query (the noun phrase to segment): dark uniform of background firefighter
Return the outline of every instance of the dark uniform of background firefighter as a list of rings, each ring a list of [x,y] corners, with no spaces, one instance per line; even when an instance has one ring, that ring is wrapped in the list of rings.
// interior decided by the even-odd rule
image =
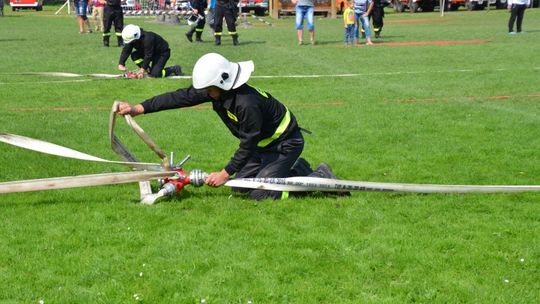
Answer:
[[[198,42],[202,42],[202,38],[201,38],[205,24],[205,15],[204,11],[208,5],[207,0],[190,0],[190,3],[193,10],[194,10],[193,13],[196,14],[200,15],[202,18],[198,20],[198,21],[195,27],[190,29],[186,34],[187,39],[191,42],[193,41],[193,33],[195,33],[197,43]]]
[[[228,32],[231,36],[233,40],[233,45],[238,45],[238,34],[236,31],[236,26],[235,24],[237,16],[237,0],[216,0],[215,13],[215,23],[214,27],[215,33],[215,45],[221,45],[221,40],[223,25],[223,17],[227,25]]]
[[[383,27],[384,9],[385,4],[384,4],[382,0],[373,0],[374,5],[371,14],[371,16],[373,24],[373,30],[375,33],[375,38],[381,38],[381,36],[380,35]]]
[[[125,71],[125,64],[129,55],[136,65],[141,69],[138,73],[141,78],[145,71],[152,77],[158,78],[173,75],[180,76],[182,74],[180,65],[164,68],[170,56],[170,49],[168,43],[159,35],[149,31],[145,31],[141,28],[135,25],[130,24],[125,27],[124,31],[125,45],[121,53],[118,66],[119,70]]]
[[[121,5],[121,0],[107,0],[104,10],[104,23],[103,40],[103,44],[105,47],[109,47],[110,33],[112,23],[114,23],[115,33],[117,40],[117,46],[123,46],[123,43],[121,35],[123,27],[123,13]]]

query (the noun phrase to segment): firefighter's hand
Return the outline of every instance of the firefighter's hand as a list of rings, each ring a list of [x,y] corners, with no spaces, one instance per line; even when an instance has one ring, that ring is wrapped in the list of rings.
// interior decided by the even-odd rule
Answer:
[[[123,65],[119,64],[118,66],[118,70],[123,71],[127,70],[125,69],[127,68]]]
[[[198,10],[196,9],[194,9],[192,10],[194,14],[198,14]]]
[[[221,186],[227,182],[229,178],[229,175],[224,169],[219,172],[214,172],[209,175],[206,179],[205,182],[208,186],[215,187],[219,187]]]
[[[136,74],[137,78],[143,78],[144,76],[145,71],[144,68],[140,68],[137,72]]]
[[[126,102],[122,102],[118,104],[118,106],[117,113],[121,115],[126,115],[128,114],[132,116],[136,116],[144,113],[144,108],[139,104],[134,106]]]

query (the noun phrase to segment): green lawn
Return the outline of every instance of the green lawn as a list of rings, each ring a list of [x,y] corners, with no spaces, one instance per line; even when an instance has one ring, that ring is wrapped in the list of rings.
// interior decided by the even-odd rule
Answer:
[[[151,207],[138,204],[138,185],[132,184],[0,195],[0,303],[185,303],[536,303],[540,295],[540,193],[506,194],[412,194],[356,192],[349,198],[314,197],[255,202],[239,197],[231,197],[229,188],[187,187],[179,197]],[[239,27],[241,45],[234,48],[228,36],[221,47],[215,47],[206,29],[203,44],[189,44],[183,35],[187,27],[158,24],[154,18],[126,18],[126,23],[134,23],[165,36],[172,49],[171,63],[179,63],[189,75],[197,59],[204,53],[218,52],[233,60],[254,60],[256,68],[250,83],[273,94],[294,112],[302,126],[315,134],[307,135],[304,156],[314,164],[328,162],[340,178],[361,181],[414,183],[540,185],[540,9],[526,10],[523,35],[507,35],[508,12],[494,9],[486,11],[440,13],[387,13],[382,40],[372,47],[344,48],[342,19],[316,19],[316,46],[297,46],[293,18],[271,20],[272,28],[250,17],[251,28]],[[0,17],[0,130],[48,141],[107,159],[118,159],[108,145],[108,109],[116,99],[136,103],[157,94],[190,85],[189,79],[157,79],[131,80],[88,77],[68,78],[24,74],[30,72],[115,73],[120,48],[102,48],[100,33],[79,35],[75,17],[53,13],[59,8],[46,6],[42,12],[6,10],[6,17]],[[137,121],[165,151],[174,151],[178,160],[188,153],[194,156],[185,169],[221,170],[239,144],[210,109],[185,109],[137,117]],[[0,181],[125,171],[123,167],[61,158],[0,144]],[[156,162],[158,158],[119,121],[119,134],[141,161]],[[413,42],[433,42],[450,40],[463,42],[459,44],[405,44]],[[310,78],[293,75],[322,75]]]

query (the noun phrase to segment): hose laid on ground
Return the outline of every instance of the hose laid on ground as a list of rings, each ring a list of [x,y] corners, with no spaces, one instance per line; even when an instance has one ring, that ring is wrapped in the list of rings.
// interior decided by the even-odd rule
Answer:
[[[386,183],[342,180],[310,177],[309,177],[292,177],[288,178],[255,178],[233,179],[228,181],[225,185],[231,187],[278,191],[287,191],[291,192],[304,191],[322,191],[331,192],[362,191],[404,192],[427,193],[490,193],[513,192],[540,192],[540,185],[448,185],[426,184]]]

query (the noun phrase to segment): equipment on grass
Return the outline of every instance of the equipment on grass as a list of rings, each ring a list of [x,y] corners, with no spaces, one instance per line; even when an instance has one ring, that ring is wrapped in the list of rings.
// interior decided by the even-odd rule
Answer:
[[[72,176],[5,182],[0,183],[0,194],[19,192],[37,191],[139,182],[141,204],[151,205],[163,199],[180,193],[184,187],[191,184],[196,187],[203,186],[208,174],[196,168],[189,173],[183,170],[184,164],[190,159],[189,155],[176,165],[173,160],[174,155],[167,156],[161,149],[143,130],[130,115],[124,115],[125,121],[140,139],[161,159],[161,163],[149,163],[139,162],[133,154],[127,149],[114,132],[115,128],[119,102],[115,102],[111,110],[109,120],[109,137],[112,149],[121,157],[122,161],[114,161],[104,159],[51,143],[14,134],[0,133],[0,142],[43,153],[64,157],[82,160],[124,165],[129,167],[134,171],[86,175]],[[485,193],[508,192],[540,192],[540,185],[490,186],[460,185],[432,185],[364,182],[312,177],[292,177],[288,178],[255,178],[233,179],[228,181],[225,186],[232,187],[278,191],[302,192],[309,191],[339,192],[356,191],[387,191],[433,193],[469,193],[474,192]],[[150,180],[159,180],[159,191],[153,194]]]

